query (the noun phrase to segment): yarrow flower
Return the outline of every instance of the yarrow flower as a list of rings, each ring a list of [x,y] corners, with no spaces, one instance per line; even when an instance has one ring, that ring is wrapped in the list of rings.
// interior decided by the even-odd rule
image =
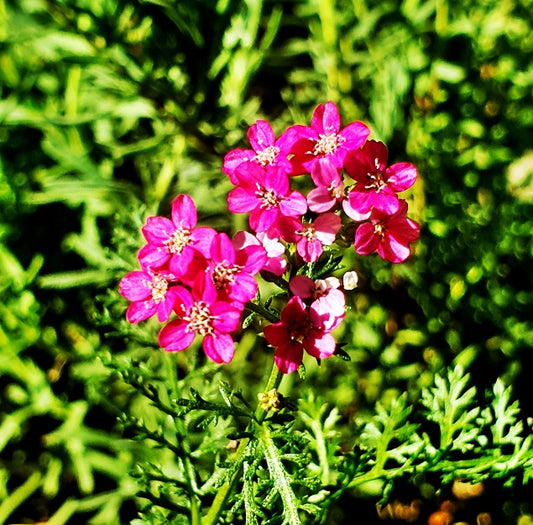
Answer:
[[[293,174],[310,173],[315,163],[321,158],[326,158],[338,169],[343,167],[345,157],[349,151],[356,150],[363,145],[370,132],[369,128],[364,123],[356,121],[350,124],[341,130],[341,122],[337,106],[331,101],[316,107],[313,113],[310,127],[299,125],[292,126],[287,132],[294,142],[290,152],[292,154]]]
[[[142,229],[143,234],[148,243],[139,252],[138,258],[142,266],[146,268],[158,268],[168,263],[170,271],[177,276],[182,276],[186,274],[195,256],[198,252],[204,256],[208,257],[212,239],[216,235],[216,231],[209,227],[196,227],[197,221],[197,211],[191,196],[181,194],[174,199],[171,206],[171,220],[165,217],[148,217]]]
[[[253,149],[234,149],[227,153],[224,160],[222,171],[229,176],[230,180],[233,184],[237,184],[237,178],[235,174],[236,169],[243,163],[249,162],[254,163],[262,167],[273,166],[279,167],[281,171],[289,175],[292,170],[292,166],[287,157],[290,151],[292,144],[290,137],[287,133],[281,135],[276,141],[274,133],[270,124],[263,120],[259,120],[249,128],[247,133],[250,143]]]
[[[250,212],[249,219],[250,227],[256,232],[264,232],[277,223],[281,217],[295,217],[303,215],[307,210],[307,203],[305,198],[300,192],[290,189],[288,176],[279,169],[274,167],[265,170],[254,164],[249,163],[245,165],[241,164],[236,170],[237,187],[230,191],[228,198],[228,209],[235,213],[245,213]]]
[[[396,213],[400,205],[397,193],[405,191],[413,185],[417,176],[417,170],[413,164],[405,162],[397,163],[387,167],[387,150],[385,144],[369,139],[360,150],[350,151],[345,160],[345,169],[348,175],[356,181],[356,185],[352,188],[349,194],[350,206],[359,213],[368,213],[373,207],[389,215]]]
[[[206,355],[216,363],[228,363],[232,360],[235,350],[234,341],[229,334],[237,328],[242,311],[236,304],[220,300],[210,275],[206,273],[200,273],[190,291],[181,286],[176,288],[176,300],[174,309],[179,318],[171,321],[162,328],[159,334],[158,340],[161,347],[170,352],[184,350],[192,344],[197,334],[203,337],[203,348]]]
[[[384,259],[394,263],[399,263],[405,261],[411,252],[408,245],[419,238],[419,225],[414,221],[406,217],[407,207],[407,202],[401,199],[398,211],[392,215],[388,215],[375,208],[371,211],[370,221],[362,224],[357,228],[355,236],[355,249],[358,254],[363,255],[368,255],[376,251]]]
[[[314,262],[318,260],[323,251],[323,247],[332,245],[335,241],[335,237],[341,226],[341,218],[335,213],[330,212],[320,215],[312,222],[301,222],[294,219],[287,219],[280,221],[280,233],[283,239],[288,242],[295,243],[297,251],[305,262]]]
[[[177,279],[174,275],[165,270],[153,271],[155,270],[148,270],[144,271],[134,271],[129,273],[120,280],[119,287],[119,293],[131,302],[126,312],[126,318],[130,323],[135,324],[152,316],[157,313],[158,320],[161,322],[167,321],[172,311],[176,297],[175,290],[168,285]]]
[[[279,370],[284,373],[289,374],[297,370],[302,362],[304,350],[317,359],[323,359],[332,355],[336,347],[336,341],[324,324],[320,314],[311,306],[308,310],[299,296],[292,296],[282,312],[280,322],[266,326],[263,331],[267,342],[276,348],[274,356],[274,360]]]

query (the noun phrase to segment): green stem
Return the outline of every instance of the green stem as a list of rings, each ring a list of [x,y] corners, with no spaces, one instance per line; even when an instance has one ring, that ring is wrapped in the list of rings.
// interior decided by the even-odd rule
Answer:
[[[183,446],[185,431],[181,418],[174,418],[174,422],[177,434],[177,444],[176,448],[179,449],[179,457],[184,461],[184,475],[190,496],[191,525],[201,525],[201,517],[199,501],[197,494],[197,488],[196,481],[193,477],[193,470],[188,453],[184,450]],[[164,352],[167,371],[167,376],[169,380],[171,392],[173,397],[173,401],[179,398],[179,388],[176,365],[175,354],[168,352]]]
[[[226,502],[237,480],[240,476],[242,467],[234,473],[229,481],[221,486],[217,493],[213,502],[207,514],[202,521],[202,525],[215,525],[225,507]],[[275,388],[279,387],[283,376],[274,363],[264,391],[268,391]],[[242,458],[250,442],[250,438],[245,438],[241,440],[232,460],[239,462]],[[259,402],[255,412],[256,423],[262,423],[267,414]]]

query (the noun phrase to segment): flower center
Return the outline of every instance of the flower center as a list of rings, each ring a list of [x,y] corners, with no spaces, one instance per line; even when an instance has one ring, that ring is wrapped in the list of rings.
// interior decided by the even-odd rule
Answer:
[[[181,254],[183,248],[191,243],[190,236],[191,232],[187,229],[183,228],[179,228],[174,231],[171,237],[163,243],[171,254]]]
[[[256,153],[254,160],[258,163],[263,166],[269,165],[273,165],[277,156],[281,150],[273,145],[267,147],[261,151]]]
[[[239,265],[229,266],[226,262],[222,262],[217,264],[213,269],[212,274],[212,278],[216,289],[219,290],[223,288],[227,285],[235,283],[235,275],[242,269]]]
[[[278,206],[280,201],[282,200],[275,192],[273,189],[267,190],[258,184],[256,184],[257,190],[255,194],[257,198],[261,200],[261,204],[260,207],[264,209],[270,209]]]
[[[311,224],[304,224],[302,230],[298,230],[296,233],[302,237],[303,237],[309,242],[310,242],[316,238],[316,232],[314,226]]]
[[[322,156],[331,154],[335,153],[338,148],[344,141],[343,137],[335,133],[331,133],[329,134],[320,134],[318,140],[315,145],[313,152],[315,156]]]
[[[288,331],[288,334],[291,341],[296,342],[302,344],[304,340],[308,334],[310,327],[310,323],[306,320],[305,322],[293,323]]]
[[[168,289],[168,279],[159,273],[154,273],[152,276],[152,280],[150,284],[152,297],[152,300],[157,304],[164,300]]]
[[[384,234],[385,234],[386,228],[384,224],[379,222],[375,224],[374,225],[374,233],[380,237],[381,238],[383,238]]]
[[[382,172],[380,168],[379,160],[376,156],[374,159],[374,168],[372,171],[368,171],[366,175],[367,183],[364,189],[370,190],[374,189],[378,194],[386,185],[382,178]]]
[[[208,305],[203,301],[196,301],[191,307],[186,314],[182,318],[187,324],[186,329],[189,331],[193,331],[203,336],[213,334],[214,330],[211,322],[215,319],[212,315]]]

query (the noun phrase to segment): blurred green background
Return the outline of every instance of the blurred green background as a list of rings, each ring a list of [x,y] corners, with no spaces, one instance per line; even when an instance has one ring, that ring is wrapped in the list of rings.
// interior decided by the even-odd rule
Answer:
[[[174,0],[0,0],[0,456],[0,523],[54,518],[61,524],[76,512],[92,523],[118,524],[135,516],[135,484],[128,474],[143,451],[122,436],[116,420],[121,410],[142,414],[146,409],[103,362],[131,355],[159,369],[155,322],[130,328],[123,318],[126,305],[115,290],[121,275],[136,268],[136,252],[142,241],[139,230],[147,214],[168,214],[170,201],[180,191],[192,195],[204,223],[232,232],[247,225],[242,217],[230,217],[225,208],[229,182],[221,172],[223,155],[233,147],[247,147],[246,130],[258,117],[270,121],[278,135],[292,123],[308,124],[315,105],[331,99],[338,104],[344,125],[358,118],[371,126],[372,136],[388,144],[390,162],[408,160],[419,166],[420,178],[408,195],[410,215],[421,224],[421,237],[409,262],[395,267],[375,256],[360,258],[350,251],[344,262],[361,276],[340,335],[352,362],[329,359],[318,370],[310,369],[306,380],[319,396],[339,407],[345,421],[406,390],[414,401],[436,371],[457,362],[468,368],[479,391],[487,390],[499,375],[512,386],[526,416],[533,416],[530,375],[533,364],[533,57],[532,1],[359,0]],[[243,337],[236,362],[217,372],[244,389],[256,389],[270,355],[251,351],[255,342]],[[197,362],[193,352],[180,357],[183,370],[193,370]]]

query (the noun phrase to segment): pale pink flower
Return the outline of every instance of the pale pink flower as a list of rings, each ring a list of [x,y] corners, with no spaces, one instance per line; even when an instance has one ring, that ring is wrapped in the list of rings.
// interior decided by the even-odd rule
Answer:
[[[219,293],[219,298],[228,302],[237,301],[243,304],[255,297],[258,289],[258,284],[254,277],[264,265],[267,258],[266,251],[260,245],[237,248],[225,233],[219,233],[213,238],[211,249],[211,257],[208,263],[208,269],[216,289]]]
[[[255,235],[246,231],[238,231],[233,237],[232,242],[236,250],[252,246],[261,246],[265,249],[267,257],[262,269],[275,275],[280,276],[284,274],[287,268],[287,261],[284,256],[285,252],[285,246],[276,238],[270,236],[269,232],[260,232]]]
[[[370,140],[363,145],[362,149],[350,152],[345,159],[345,172],[357,182],[351,190],[348,197],[352,208],[360,213],[366,213],[373,207],[389,215],[397,212],[399,207],[399,199],[396,193],[405,191],[413,185],[417,177],[417,170],[413,164],[406,162],[397,163],[387,167],[387,147],[381,142]]]
[[[288,134],[282,134],[276,141],[274,133],[270,124],[263,120],[259,120],[249,128],[247,133],[252,149],[234,149],[227,153],[224,159],[222,171],[227,174],[233,184],[237,184],[237,179],[235,176],[235,169],[244,162],[252,162],[262,167],[271,166],[276,166],[280,168],[283,173],[290,174],[292,166],[287,157],[292,143],[288,141]]]
[[[294,372],[302,362],[304,350],[317,359],[323,359],[332,355],[336,348],[335,339],[323,325],[319,315],[312,309],[308,310],[300,297],[294,295],[289,301],[281,313],[281,321],[264,327],[263,332],[268,343],[276,348],[274,358],[276,365],[281,372],[286,374]]]
[[[391,215],[386,214],[376,208],[373,209],[370,216],[370,222],[362,223],[356,230],[354,246],[357,253],[361,255],[368,255],[376,251],[384,259],[393,263],[399,263],[408,258],[411,252],[408,244],[419,238],[419,225],[414,221],[406,217],[407,210],[408,206],[406,201],[400,199],[399,209],[395,214]]]
[[[131,302],[126,311],[126,317],[129,322],[134,324],[147,319],[157,313],[158,320],[161,322],[167,321],[173,309],[176,298],[175,288],[169,285],[177,278],[166,270],[153,270],[149,269],[144,271],[134,271],[129,273],[122,278],[119,284],[119,293]]]
[[[207,257],[209,253],[211,242],[216,233],[214,229],[207,227],[196,227],[197,221],[197,212],[192,197],[181,193],[173,201],[171,207],[171,220],[165,217],[148,217],[142,229],[143,234],[148,242],[139,252],[138,257],[143,268],[158,268],[168,263],[170,271],[179,277],[186,274],[197,252]]]
[[[237,328],[242,311],[236,304],[220,301],[209,273],[199,274],[191,291],[181,286],[176,286],[176,299],[174,310],[178,316],[178,319],[171,321],[161,329],[158,339],[160,346],[167,351],[182,351],[190,346],[197,335],[203,337],[203,348],[206,355],[216,363],[228,363],[232,360],[235,349],[234,341],[229,334]]]
[[[354,271],[348,271],[343,274],[343,288],[346,290],[351,290],[355,289],[358,285],[358,281],[359,279],[358,274]]]
[[[323,327],[332,330],[339,326],[346,313],[345,295],[340,289],[340,282],[338,278],[332,276],[322,279],[315,280],[303,275],[297,275],[290,280],[289,287],[293,294],[302,298],[302,299],[310,301],[310,306],[321,320]]]
[[[331,245],[335,242],[336,235],[342,225],[340,217],[336,213],[330,212],[318,216],[313,222],[309,222],[303,223],[295,219],[289,218],[284,218],[279,224],[279,230],[282,237],[286,242],[296,243],[297,252],[305,262],[316,262],[323,252],[323,247]]]
[[[310,127],[299,125],[290,127],[286,132],[294,143],[291,149],[293,169],[293,174],[310,173],[317,160],[321,158],[327,158],[336,168],[342,169],[347,152],[360,148],[364,143],[370,132],[369,128],[361,122],[357,121],[348,125],[341,130],[341,122],[337,106],[331,101],[316,107],[313,113]]]
[[[246,163],[246,165],[242,164],[236,169],[235,174],[238,186],[229,192],[228,199],[228,209],[235,213],[245,213],[250,212],[249,219],[250,227],[256,232],[265,232],[282,217],[301,217],[307,210],[307,203],[305,197],[297,191],[291,191],[288,176],[282,171],[275,167],[264,169],[253,163]]]

